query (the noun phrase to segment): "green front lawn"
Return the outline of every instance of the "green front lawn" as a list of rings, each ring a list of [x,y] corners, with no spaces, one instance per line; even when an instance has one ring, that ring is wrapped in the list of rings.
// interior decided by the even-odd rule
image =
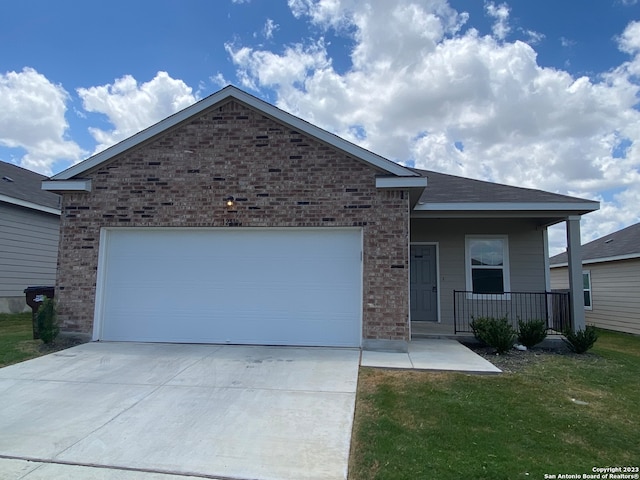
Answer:
[[[0,313],[0,367],[23,361],[40,355],[38,348],[41,343],[39,340],[33,340],[32,319],[32,313],[8,314],[4,314]]]
[[[362,368],[360,374],[350,465],[350,480],[379,479],[544,479],[546,475],[592,473],[592,467],[640,465],[640,337],[603,331],[589,355],[546,355],[519,372],[492,376],[384,370]]]

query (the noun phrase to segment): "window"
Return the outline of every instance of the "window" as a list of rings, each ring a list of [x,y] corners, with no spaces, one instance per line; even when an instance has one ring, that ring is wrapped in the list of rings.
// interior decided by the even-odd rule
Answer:
[[[583,277],[583,285],[584,301],[584,305],[586,310],[592,310],[592,299],[591,284],[591,280],[590,271],[583,271],[582,275]]]
[[[508,242],[506,236],[475,236],[466,238],[466,281],[467,291],[477,294],[503,295],[510,290]]]

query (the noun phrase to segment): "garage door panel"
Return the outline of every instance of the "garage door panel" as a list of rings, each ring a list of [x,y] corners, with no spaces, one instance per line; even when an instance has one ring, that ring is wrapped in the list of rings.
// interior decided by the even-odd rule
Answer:
[[[361,255],[361,232],[355,229],[289,230],[264,229],[248,230],[174,229],[115,229],[107,232],[106,246],[101,250],[103,274],[99,291],[102,296],[101,339],[110,340],[181,342],[359,346],[361,335],[362,290]]]
[[[239,314],[230,317],[221,312],[212,312],[202,316],[201,322],[195,322],[192,313],[170,312],[171,323],[161,322],[168,312],[164,309],[158,308],[138,312],[127,309],[111,312],[125,320],[119,329],[113,331],[107,340],[118,341],[132,341],[206,343],[219,343],[284,345],[353,346],[352,338],[359,335],[359,328],[352,320],[352,316],[341,314],[328,314],[302,311],[293,315],[288,311],[276,311],[266,319],[262,310],[246,310]],[[300,338],[307,339],[301,344]]]
[[[321,289],[319,285],[299,284],[296,289],[283,290],[287,285],[272,285],[265,287],[255,283],[238,283],[234,292],[223,286],[208,286],[197,283],[185,283],[169,290],[167,286],[159,283],[155,285],[142,285],[133,284],[120,286],[112,289],[109,297],[110,305],[106,307],[108,312],[114,312],[115,304],[130,311],[148,311],[155,307],[169,311],[192,311],[197,303],[203,311],[220,309],[225,310],[245,310],[251,308],[269,314],[262,309],[268,308],[270,312],[276,312],[273,306],[275,302],[286,305],[286,311],[293,310],[298,312],[318,310],[328,314],[338,314],[345,311],[358,316],[360,309],[353,305],[351,309],[345,309],[345,304],[349,305],[355,292],[344,285],[334,285],[332,289]],[[159,292],[166,292],[166,295],[158,295]]]

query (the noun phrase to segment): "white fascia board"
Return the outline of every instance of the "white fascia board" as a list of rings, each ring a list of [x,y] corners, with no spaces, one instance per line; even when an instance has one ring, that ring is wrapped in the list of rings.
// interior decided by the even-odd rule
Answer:
[[[42,182],[42,190],[57,192],[58,191],[76,191],[80,192],[82,191],[87,192],[91,191],[91,179],[84,179],[82,180],[46,180]]]
[[[568,263],[567,262],[564,262],[556,264],[551,264],[549,268],[551,269],[563,267],[567,267],[568,265]]]
[[[632,259],[640,258],[640,253],[631,253],[633,254],[628,254],[615,256],[592,259],[583,260],[582,264],[588,264],[601,263],[613,261],[627,260]]]
[[[0,194],[0,202],[2,202],[43,212],[56,215],[61,215],[61,210],[27,201]]]
[[[376,188],[387,188],[391,189],[398,188],[423,188],[427,186],[427,177],[405,177],[400,176],[396,177],[376,177]]]
[[[467,203],[420,203],[413,209],[419,211],[560,211],[571,212],[594,211],[599,209],[599,202],[563,203],[548,202],[534,203],[504,202],[489,202],[485,203],[479,202]]]
[[[420,177],[417,173],[394,162],[371,152],[307,122],[251,95],[233,86],[228,86],[216,93],[180,111],[152,126],[93,156],[53,176],[51,180],[67,180],[77,176],[127,150],[134,147],[196,115],[217,103],[232,97],[256,109],[264,114],[289,125],[295,129],[314,137],[391,174],[406,177]]]
[[[634,253],[628,254],[615,256],[598,258],[582,260],[582,264],[584,265],[602,263],[625,260],[636,259],[640,259],[640,253]],[[567,267],[569,263],[565,262],[560,263],[549,266],[551,267],[549,268]]]

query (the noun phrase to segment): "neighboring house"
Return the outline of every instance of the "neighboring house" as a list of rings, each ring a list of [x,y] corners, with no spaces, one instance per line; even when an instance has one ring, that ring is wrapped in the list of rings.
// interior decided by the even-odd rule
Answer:
[[[42,181],[47,177],[0,160],[0,313],[13,313],[27,310],[24,291],[29,286],[51,286],[55,284],[60,222],[60,195],[42,190]]]
[[[536,292],[543,300],[548,283],[546,227],[566,220],[570,247],[579,249],[579,216],[599,208],[596,202],[407,168],[350,143],[238,89],[230,86],[120,143],[50,178],[42,187],[63,194],[62,235],[56,293],[63,329],[89,334],[96,340],[293,345],[324,345],[406,349],[413,325],[423,322],[442,325],[454,333],[454,290],[470,291],[462,300],[501,305],[516,303],[512,291]]]
[[[583,293],[586,323],[607,329],[636,334],[640,334],[640,222],[590,242],[582,246],[583,284]],[[556,289],[568,289],[567,254],[562,253],[550,258],[551,276],[551,288]]]

